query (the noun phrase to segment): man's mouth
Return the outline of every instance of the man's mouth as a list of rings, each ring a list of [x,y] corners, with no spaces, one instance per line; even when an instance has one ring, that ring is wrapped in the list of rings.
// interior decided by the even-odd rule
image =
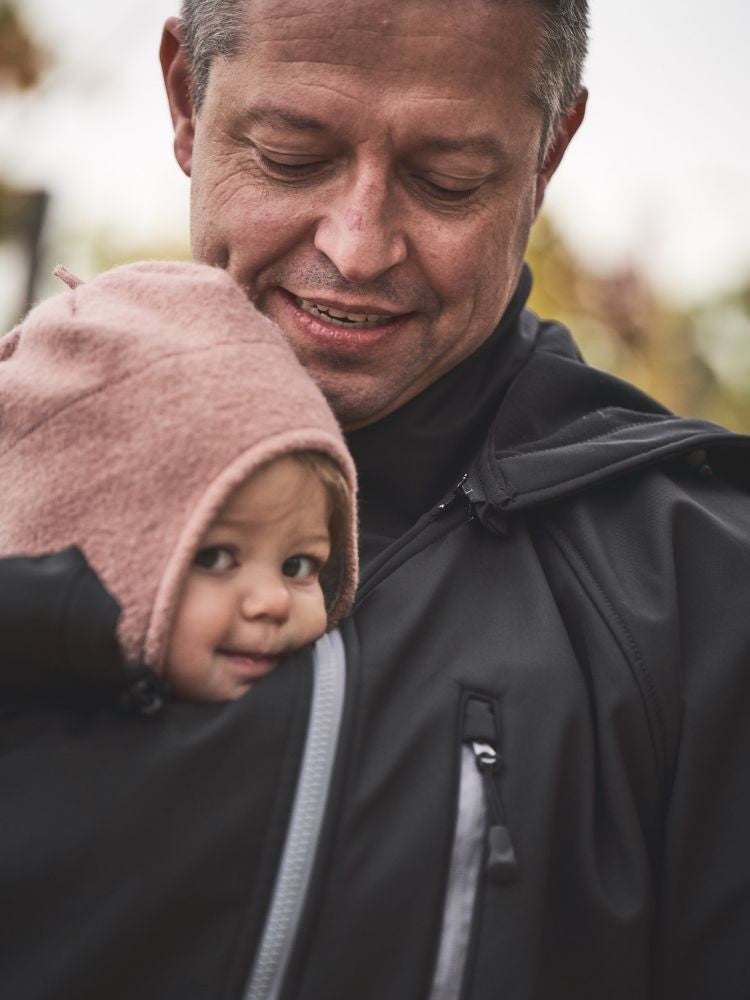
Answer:
[[[314,317],[336,326],[360,329],[371,329],[392,322],[396,317],[392,314],[364,313],[349,312],[327,305],[321,304],[292,295],[294,303],[303,311]]]

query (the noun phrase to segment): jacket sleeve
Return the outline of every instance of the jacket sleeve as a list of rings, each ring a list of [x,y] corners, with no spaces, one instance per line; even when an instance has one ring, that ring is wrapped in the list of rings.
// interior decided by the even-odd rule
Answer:
[[[658,999],[744,1000],[750,993],[750,682],[750,499],[718,478],[675,500],[670,511],[672,543],[677,622],[675,637],[679,644],[678,676],[670,679],[672,688],[679,690],[680,728],[672,756],[671,781],[665,815],[663,861],[657,897],[654,967],[655,995]]]
[[[122,714],[103,706],[41,706],[35,701],[0,708],[0,796],[4,807],[0,831],[0,964],[3,999],[26,1000],[53,997],[57,1000],[183,1000],[187,998],[242,998],[266,918],[295,793],[306,736],[312,693],[312,664],[309,649],[290,657],[243,698],[228,703],[168,703],[156,715]]]
[[[750,619],[750,497],[721,477],[703,478],[683,467],[622,480],[576,501],[559,521],[597,583],[613,627],[622,634],[653,737],[652,769],[661,788],[649,846],[654,891],[650,919],[652,1000],[746,1000],[750,995]],[[640,810],[649,810],[642,789]]]
[[[72,546],[58,552],[32,557],[7,557],[0,560],[0,697],[29,696],[112,692],[124,687],[129,680],[116,636],[120,609],[77,547]]]

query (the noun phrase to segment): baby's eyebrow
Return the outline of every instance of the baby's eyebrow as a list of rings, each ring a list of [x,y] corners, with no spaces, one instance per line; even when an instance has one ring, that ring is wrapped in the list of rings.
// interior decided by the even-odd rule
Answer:
[[[262,532],[267,528],[266,522],[259,524],[248,518],[235,518],[227,516],[220,516],[215,519],[207,530],[204,541],[199,544],[205,544],[205,539],[212,532],[218,529],[227,528],[244,531],[248,530]],[[299,540],[295,543],[301,546],[315,544],[330,544],[330,532],[326,531],[313,534],[300,534],[296,536]]]
[[[300,544],[304,545],[319,544],[328,544],[330,541],[330,534],[321,534],[306,536],[302,537]]]
[[[235,527],[244,527],[252,523],[249,520],[241,518],[234,518],[223,516],[218,516],[211,524],[208,530],[218,527],[224,526]]]

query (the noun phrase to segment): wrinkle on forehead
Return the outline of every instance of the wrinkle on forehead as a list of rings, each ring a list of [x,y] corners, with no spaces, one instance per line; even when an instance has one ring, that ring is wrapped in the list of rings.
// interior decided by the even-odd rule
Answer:
[[[248,0],[248,47],[267,45],[278,48],[282,61],[345,67],[349,70],[379,70],[384,54],[388,55],[387,73],[411,75],[416,64],[418,69],[421,48],[432,49],[432,59],[450,71],[459,60],[466,67],[466,46],[495,55],[503,30],[513,31],[513,46],[504,46],[502,58],[508,74],[526,70],[535,63],[542,24],[541,16],[529,4],[489,2],[485,0],[398,0],[396,8],[391,0]],[[346,48],[357,54],[355,58],[346,60]],[[457,52],[456,41],[463,43]]]

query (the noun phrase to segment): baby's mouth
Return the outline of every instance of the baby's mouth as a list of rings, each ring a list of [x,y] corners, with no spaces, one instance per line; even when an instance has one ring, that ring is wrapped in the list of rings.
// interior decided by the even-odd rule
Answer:
[[[216,653],[229,660],[243,671],[247,671],[252,677],[261,676],[271,671],[277,664],[280,658],[278,655],[253,651],[220,649]]]

